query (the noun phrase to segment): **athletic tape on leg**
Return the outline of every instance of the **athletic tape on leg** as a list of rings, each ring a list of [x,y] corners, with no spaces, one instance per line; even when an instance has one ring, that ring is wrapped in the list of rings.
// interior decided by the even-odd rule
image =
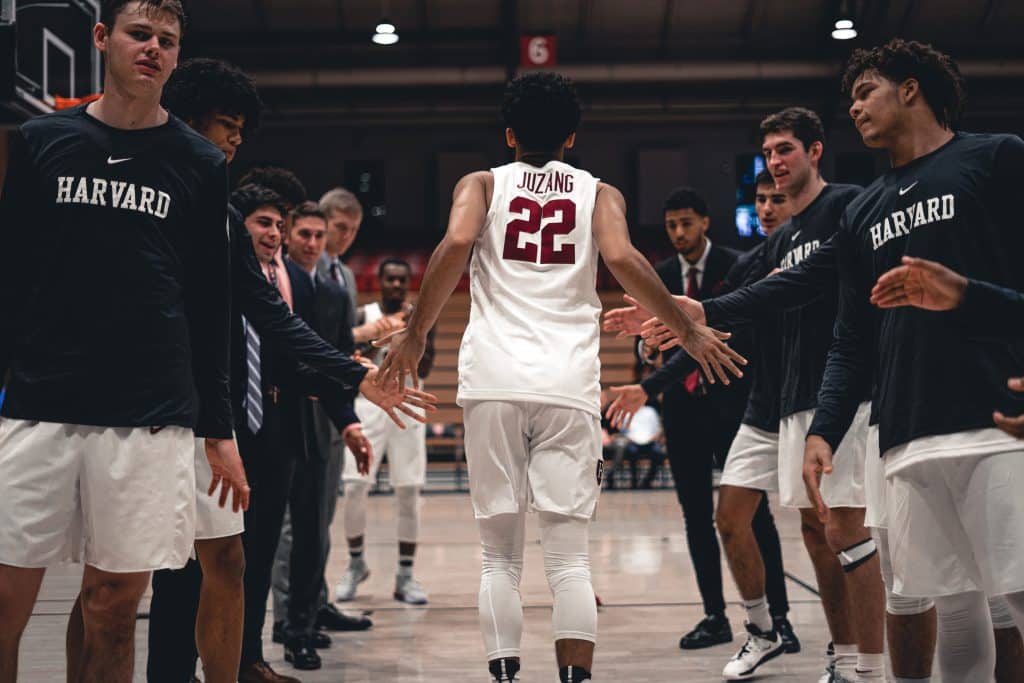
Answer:
[[[869,560],[877,553],[877,548],[874,540],[869,538],[836,554],[845,572],[850,572]]]

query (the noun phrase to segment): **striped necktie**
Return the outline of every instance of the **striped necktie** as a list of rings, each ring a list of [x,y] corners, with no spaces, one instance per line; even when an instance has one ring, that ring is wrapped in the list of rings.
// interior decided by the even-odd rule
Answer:
[[[242,317],[245,334],[247,372],[247,383],[244,401],[248,427],[253,434],[257,434],[262,425],[263,415],[260,353],[261,343],[259,334],[244,316]]]

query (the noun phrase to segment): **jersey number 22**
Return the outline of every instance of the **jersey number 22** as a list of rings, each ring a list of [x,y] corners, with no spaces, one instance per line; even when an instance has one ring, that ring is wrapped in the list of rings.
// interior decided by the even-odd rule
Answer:
[[[576,205],[571,199],[555,199],[543,204],[527,197],[517,196],[510,201],[509,213],[520,214],[526,213],[526,218],[518,218],[509,222],[506,228],[503,256],[505,260],[521,261],[546,265],[575,263],[575,245],[571,243],[564,243],[556,247],[554,237],[571,233],[576,228]],[[520,234],[534,234],[541,231],[540,248],[536,243],[527,242],[520,246]],[[542,227],[542,220],[553,219],[560,213],[560,220],[551,221]]]

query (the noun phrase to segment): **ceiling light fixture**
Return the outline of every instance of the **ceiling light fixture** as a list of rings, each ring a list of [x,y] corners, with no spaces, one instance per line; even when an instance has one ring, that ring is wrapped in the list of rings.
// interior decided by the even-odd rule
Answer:
[[[834,27],[831,33],[832,38],[836,40],[849,40],[857,37],[858,33],[854,27],[853,17],[854,13],[852,3],[848,2],[843,2],[840,7],[838,17],[834,23]]]
[[[388,2],[385,0],[382,3],[382,18],[375,27],[375,33],[372,38],[372,42],[379,45],[392,45],[400,41],[395,25],[391,21],[386,18],[388,14]]]

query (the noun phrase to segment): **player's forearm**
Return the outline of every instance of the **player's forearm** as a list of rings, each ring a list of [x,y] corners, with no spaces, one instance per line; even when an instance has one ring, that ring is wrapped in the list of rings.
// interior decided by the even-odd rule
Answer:
[[[708,325],[728,327],[750,323],[768,313],[775,314],[810,304],[822,296],[822,291],[835,287],[838,277],[835,245],[831,238],[795,267],[769,275],[758,281],[729,293],[703,302]]]
[[[1024,295],[1020,292],[989,283],[975,280],[969,280],[958,312],[964,322],[983,333],[1005,335],[1021,336],[1024,332]]]
[[[472,242],[452,238],[447,234],[432,255],[427,267],[417,301],[407,325],[410,334],[425,340],[429,331],[434,325],[444,305],[460,281],[472,251]]]
[[[626,245],[617,253],[603,253],[606,264],[618,282],[647,310],[657,317],[679,336],[684,337],[695,327],[695,323],[683,312],[675,302],[654,269],[643,255],[630,245]]]
[[[199,398],[199,414],[195,431],[197,436],[230,439],[233,435],[230,383],[230,320],[231,298],[230,245],[225,229],[227,218],[227,178],[226,165],[221,165],[208,181],[206,196],[200,206],[200,212],[193,238],[191,267],[186,274],[186,289],[189,293],[186,309],[193,346],[193,375]]]

